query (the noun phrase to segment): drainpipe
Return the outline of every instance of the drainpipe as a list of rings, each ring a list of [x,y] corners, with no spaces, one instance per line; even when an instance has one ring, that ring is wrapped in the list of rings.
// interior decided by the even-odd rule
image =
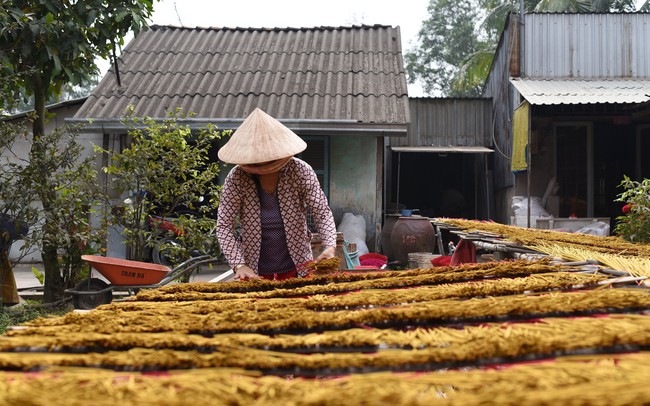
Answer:
[[[528,127],[527,134],[528,134],[526,155],[527,163],[527,227],[531,229],[531,184],[532,180],[531,178],[532,166],[531,143],[531,136],[532,104],[528,111]],[[520,62],[519,67],[520,69],[520,77],[524,79],[525,75],[525,19],[524,0],[519,0],[520,14],[519,28],[520,36],[519,46]]]
[[[525,77],[525,72],[524,68],[525,56],[525,19],[524,4],[524,0],[520,0],[519,5],[520,3],[520,19],[519,23],[520,37],[519,45],[520,51],[520,76],[521,78]]]
[[[527,124],[528,128],[527,133],[527,148],[526,152],[527,166],[527,206],[528,204],[527,213],[527,227],[531,229],[531,184],[532,178],[531,174],[532,170],[532,161],[531,146],[532,134],[531,136],[532,105],[530,105],[528,111]]]
[[[491,203],[490,186],[490,182],[488,168],[488,158],[486,153],[483,159],[484,163],[485,179],[486,202],[487,210],[487,220],[491,220],[491,216],[490,207]]]

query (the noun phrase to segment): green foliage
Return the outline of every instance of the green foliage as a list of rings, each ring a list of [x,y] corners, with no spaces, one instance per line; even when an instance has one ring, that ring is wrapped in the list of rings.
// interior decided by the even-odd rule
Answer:
[[[33,204],[35,192],[24,186],[29,182],[29,161],[28,156],[29,146],[25,147],[30,139],[24,128],[0,120],[0,157],[3,157],[2,163],[3,167],[0,173],[0,215],[25,223],[29,228],[38,223],[39,210]],[[29,247],[24,247],[24,256],[30,252]]]
[[[510,13],[520,13],[520,4],[519,0],[478,0],[478,6],[481,10],[481,27],[480,31],[487,43],[495,46],[498,42],[505,25],[506,19]],[[524,0],[523,4],[525,13],[533,12],[540,0]]]
[[[193,248],[202,248],[207,244],[206,237],[214,226],[219,189],[218,182],[219,166],[213,156],[220,134],[214,126],[195,132],[178,122],[181,116],[179,110],[160,123],[150,118],[132,118],[124,124],[131,129],[128,133],[132,145],[120,152],[101,150],[109,156],[109,165],[103,169],[110,177],[110,187],[131,200],[130,204],[113,206],[111,223],[124,227],[123,233],[132,259],[145,260],[148,251],[154,247],[154,241],[174,234],[169,231],[150,225],[151,214],[163,217],[176,216],[179,212],[184,213],[176,221],[177,227],[182,230],[183,246]],[[178,258],[183,259],[189,255],[185,248],[179,247]]]
[[[63,177],[60,184],[48,176],[47,168],[52,166],[49,161],[52,156],[47,143],[41,141],[45,136],[45,102],[50,96],[59,94],[64,84],[77,85],[84,79],[99,72],[95,62],[99,58],[116,57],[116,47],[123,45],[124,37],[130,32],[138,33],[146,24],[153,11],[153,0],[0,0],[0,82],[0,109],[6,110],[22,98],[33,95],[34,109],[32,124],[32,148],[29,159],[33,172],[44,174],[43,178],[33,177],[35,195],[33,200],[40,200],[45,214],[42,226],[41,242],[46,284],[44,298],[45,302],[52,302],[62,298],[64,286],[72,279],[64,280],[60,270],[62,251],[76,256],[87,248],[83,245],[73,246],[87,230],[81,217],[69,212],[59,215],[60,203],[67,200],[75,209],[90,210],[87,202],[76,201],[73,189],[67,189]],[[60,219],[74,217],[74,224],[60,228]],[[76,270],[80,265],[76,260],[66,266]],[[58,243],[68,244],[63,250]]]
[[[478,15],[477,9],[471,0],[431,0],[428,7],[429,17],[422,22],[422,26],[418,34],[420,45],[405,54],[406,69],[409,74],[409,82],[413,84],[418,77],[424,79],[424,90],[428,93],[438,93],[449,94],[454,77],[460,66],[473,54],[480,48],[476,26]]]
[[[535,9],[536,12],[563,13],[596,13],[619,12],[632,12],[636,9],[634,0],[547,0],[540,0]]]
[[[153,0],[86,0],[82,1],[66,0],[0,0],[0,66],[0,78],[11,78],[0,83],[1,94],[0,107],[11,105],[24,96],[34,94],[37,87],[43,87],[45,97],[58,94],[64,84],[78,85],[86,78],[99,72],[95,62],[98,56],[107,60],[117,45],[122,45],[124,36],[131,31],[137,34],[153,11]]]
[[[33,160],[30,153],[34,141],[23,127],[0,121],[0,154],[3,158],[3,170],[0,174],[0,212],[12,218],[25,222],[29,230],[20,249],[20,257],[38,250],[43,250],[46,245],[56,247],[54,266],[45,279],[46,289],[56,286],[53,297],[62,298],[64,288],[73,286],[89,272],[80,259],[81,254],[97,252],[102,235],[90,224],[90,214],[95,210],[91,209],[103,200],[101,190],[97,186],[93,155],[88,155],[83,159],[84,147],[77,142],[78,128],[62,127],[38,139],[44,154],[44,160]],[[48,210],[36,202],[39,196],[48,196]]]
[[[631,180],[629,177],[625,176],[619,187],[626,189],[614,200],[625,203],[622,216],[617,217],[617,223],[614,230],[615,233],[628,241],[638,243],[650,243],[650,179],[644,179],[640,182]]]
[[[4,334],[10,326],[14,326],[22,324],[38,318],[52,316],[59,316],[68,312],[69,308],[63,306],[55,308],[50,308],[34,303],[28,303],[10,307],[5,307],[0,303],[0,334]]]
[[[31,269],[32,273],[43,286],[44,283],[44,273],[39,270],[38,268],[32,266]]]
[[[65,84],[61,90],[61,94],[49,96],[45,104],[50,105],[69,100],[77,99],[88,96],[97,85],[99,82],[99,75],[89,76],[89,79],[83,79],[79,85]],[[27,112],[34,109],[34,97],[32,96],[16,100],[13,106],[8,109],[6,113],[9,114],[16,114],[22,112]]]
[[[482,92],[484,83],[489,73],[495,51],[488,49],[483,49],[469,56],[467,60],[455,74],[451,84],[450,93],[451,96],[480,96]]]
[[[57,269],[56,274],[47,274],[46,283],[51,279],[60,279],[63,287],[72,287],[88,273],[88,268],[81,260],[81,255],[99,252],[102,235],[91,223],[91,216],[104,201],[104,194],[97,184],[97,172],[94,168],[96,157],[77,141],[79,127],[65,126],[58,128],[35,141],[28,138],[24,142],[36,142],[42,144],[39,149],[44,151],[45,160],[29,159],[29,165],[25,166],[22,188],[29,193],[32,200],[37,196],[48,196],[48,208],[38,210],[37,219],[27,240],[28,244],[43,250],[46,246],[56,247]]]

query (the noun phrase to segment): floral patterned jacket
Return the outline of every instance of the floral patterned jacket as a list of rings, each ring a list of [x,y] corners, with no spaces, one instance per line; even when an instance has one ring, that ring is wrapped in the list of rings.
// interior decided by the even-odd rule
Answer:
[[[336,246],[336,229],[331,210],[313,169],[306,162],[293,157],[281,170],[277,188],[278,198],[290,255],[296,266],[313,260],[311,245],[311,235],[307,223],[307,211],[312,216],[324,246]],[[261,209],[257,186],[252,176],[236,165],[226,177],[221,194],[217,222],[217,236],[221,249],[231,267],[244,263],[257,272],[261,246]],[[239,220],[240,230],[236,233],[237,220]]]

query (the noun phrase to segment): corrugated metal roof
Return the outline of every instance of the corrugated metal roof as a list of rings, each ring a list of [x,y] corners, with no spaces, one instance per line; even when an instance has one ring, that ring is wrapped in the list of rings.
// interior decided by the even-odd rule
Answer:
[[[509,80],[528,102],[534,105],[586,104],[611,104],[642,103],[650,101],[650,80],[633,79],[629,80],[563,80],[559,79],[545,80],[523,78],[513,78]]]
[[[397,147],[393,146],[390,150],[397,152],[406,152],[435,153],[491,153],[495,151],[487,147],[477,146],[421,146],[401,147]]]
[[[258,106],[277,119],[348,120],[365,123],[407,124],[409,115],[407,87],[402,57],[399,27],[376,26],[297,28],[191,28],[164,26],[153,26],[136,37],[125,49],[120,59],[119,70],[122,85],[118,87],[113,67],[106,75],[77,114],[75,118],[112,119],[123,117],[128,104],[134,104],[136,115],[160,118],[178,107],[198,118],[230,121],[244,118]]]
[[[87,97],[83,97],[62,101],[44,106],[48,112],[54,112],[59,109],[72,106],[81,105],[87,100]],[[17,113],[11,115],[5,116],[0,117],[0,121],[6,121],[8,122],[26,117],[35,110],[31,109],[30,110]]]

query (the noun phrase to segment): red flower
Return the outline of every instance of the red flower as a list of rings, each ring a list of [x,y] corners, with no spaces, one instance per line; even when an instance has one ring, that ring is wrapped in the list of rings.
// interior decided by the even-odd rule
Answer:
[[[622,207],[622,211],[624,214],[628,214],[631,210],[633,205],[631,204],[626,204]]]

